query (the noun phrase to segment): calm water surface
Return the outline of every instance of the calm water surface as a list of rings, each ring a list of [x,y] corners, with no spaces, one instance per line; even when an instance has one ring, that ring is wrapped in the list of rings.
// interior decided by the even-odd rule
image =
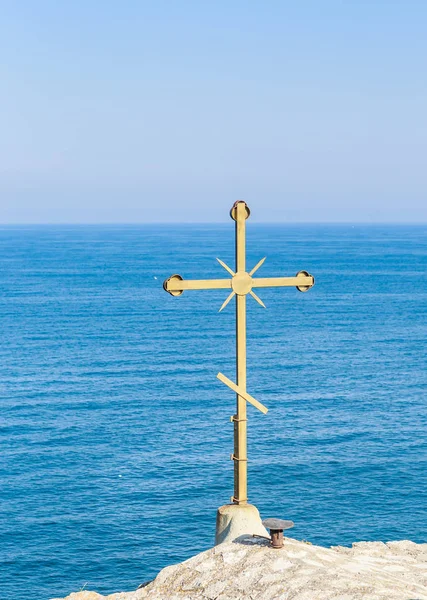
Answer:
[[[233,394],[214,377],[219,370],[234,379],[234,303],[218,314],[226,291],[187,292],[175,299],[162,290],[162,280],[174,272],[189,278],[227,277],[215,260],[216,255],[233,266],[233,224],[216,226],[42,227],[0,227],[0,378],[1,420],[0,587],[2,600],[42,600],[85,588],[104,593],[133,589],[165,567],[212,546],[216,508],[228,501],[233,490],[231,461]],[[263,515],[295,520],[292,536],[325,545],[348,544],[357,540],[426,540],[427,382],[427,226],[262,226],[248,223],[248,265],[268,254],[259,276],[292,275],[303,268],[316,275],[316,286],[304,295],[293,289],[260,289],[267,311],[248,298],[248,391],[270,408],[265,416],[249,406],[249,497]]]

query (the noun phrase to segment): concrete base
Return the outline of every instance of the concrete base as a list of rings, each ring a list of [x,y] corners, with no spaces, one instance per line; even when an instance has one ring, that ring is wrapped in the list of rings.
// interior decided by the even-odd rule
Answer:
[[[258,509],[253,505],[249,504],[243,505],[230,504],[220,507],[217,512],[216,527],[215,545],[235,540],[241,536],[257,534],[269,538],[269,534],[262,524]]]

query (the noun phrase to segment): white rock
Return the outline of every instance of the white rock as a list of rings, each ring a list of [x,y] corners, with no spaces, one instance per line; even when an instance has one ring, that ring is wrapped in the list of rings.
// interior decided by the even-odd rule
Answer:
[[[328,549],[286,538],[282,550],[273,550],[267,542],[248,537],[236,542],[223,543],[180,564],[163,569],[154,581],[144,588],[133,592],[113,594],[106,597],[87,591],[71,594],[66,600],[246,600],[354,600],[427,600],[427,544],[415,544],[409,541],[384,543],[378,542],[358,542],[351,548],[339,547]]]

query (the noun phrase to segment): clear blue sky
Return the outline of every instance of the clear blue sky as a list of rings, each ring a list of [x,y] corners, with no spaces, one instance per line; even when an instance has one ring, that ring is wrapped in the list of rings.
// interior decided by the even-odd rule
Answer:
[[[0,223],[226,221],[233,200],[243,198],[249,203],[256,221],[314,221],[427,222],[427,2],[383,0],[243,1],[84,0],[5,0],[0,7]]]

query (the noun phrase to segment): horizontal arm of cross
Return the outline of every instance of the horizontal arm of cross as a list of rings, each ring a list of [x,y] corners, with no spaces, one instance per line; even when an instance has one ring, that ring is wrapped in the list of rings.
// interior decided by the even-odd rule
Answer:
[[[236,291],[233,282],[237,277],[229,279],[191,280],[185,280],[179,275],[173,275],[164,282],[163,286],[165,290],[173,295],[180,295],[185,290],[223,289],[232,289]],[[314,285],[314,277],[309,274],[305,271],[301,271],[294,277],[262,278],[251,278],[246,274],[249,285],[246,291],[240,292],[245,294],[249,292],[251,288],[280,287],[296,287],[301,291],[306,291]]]
[[[231,279],[224,280],[183,280],[180,285],[174,287],[173,283],[171,289],[180,290],[191,290],[214,289],[227,289],[231,288]]]
[[[314,277],[310,275],[306,276],[290,277],[268,278],[252,278],[252,287],[259,287],[257,288],[266,287],[293,287],[308,286],[312,287],[314,284]]]
[[[194,280],[183,280],[177,276],[173,276],[164,282],[164,289],[169,292],[178,292],[186,290],[220,289],[232,289],[231,279]]]

